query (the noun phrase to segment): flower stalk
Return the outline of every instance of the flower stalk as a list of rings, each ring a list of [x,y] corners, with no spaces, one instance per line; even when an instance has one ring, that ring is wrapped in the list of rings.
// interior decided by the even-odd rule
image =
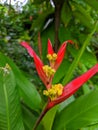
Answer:
[[[47,104],[41,113],[34,126],[32,130],[36,130],[37,127],[44,116],[47,112],[48,110],[48,106],[47,108],[48,104],[48,102]]]

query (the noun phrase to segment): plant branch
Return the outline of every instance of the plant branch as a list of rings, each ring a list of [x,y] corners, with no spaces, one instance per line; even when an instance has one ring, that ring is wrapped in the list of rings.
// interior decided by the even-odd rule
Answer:
[[[55,33],[54,46],[55,51],[57,52],[58,49],[60,44],[59,37],[59,30],[60,24],[61,12],[62,6],[64,2],[64,0],[58,0],[60,1],[56,0],[53,0],[55,7]]]

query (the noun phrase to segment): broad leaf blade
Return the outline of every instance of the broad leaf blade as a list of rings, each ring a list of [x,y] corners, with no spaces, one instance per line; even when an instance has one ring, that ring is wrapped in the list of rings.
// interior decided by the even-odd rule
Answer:
[[[98,122],[97,124],[89,126],[85,128],[80,129],[82,130],[98,130]]]
[[[23,120],[25,129],[28,130],[32,130],[33,127],[35,122],[36,122],[37,117],[35,117],[35,116],[27,107],[23,106],[22,106]]]
[[[90,16],[90,12],[89,12],[79,4],[74,2],[72,2],[72,6],[74,6],[75,10],[74,8],[73,14],[80,22],[81,23],[87,27],[87,28],[92,29],[93,29],[94,25],[94,21],[92,17]]]
[[[49,15],[53,13],[54,10],[51,8],[48,9],[44,12],[40,14],[42,15],[39,15],[37,19],[33,22],[31,29],[31,30],[35,28],[38,30],[42,29],[44,25],[46,19]]]
[[[22,116],[20,106],[18,91],[16,87],[14,76],[11,70],[9,70],[6,68],[0,68],[0,130],[24,130],[24,128],[22,120]]]
[[[28,81],[27,79],[21,72],[11,59],[6,56],[4,56],[4,55],[0,53],[0,66],[1,66],[7,63],[10,65],[15,75],[16,82],[18,86],[21,93],[21,95],[24,101],[30,108],[34,109],[34,110],[39,108],[40,106],[41,100],[40,96],[37,91],[33,84]]]
[[[98,1],[96,0],[91,0],[93,1],[87,0],[84,1],[86,2],[92,7],[96,10],[98,10]]]
[[[95,90],[90,93],[86,95],[81,97],[74,102],[72,103],[58,114],[55,119],[55,122],[54,122],[52,130],[56,129],[57,130],[65,129],[66,128],[68,130],[74,130],[85,127],[89,125],[96,124],[98,121],[98,90]],[[58,123],[59,121],[59,125]]]
[[[70,7],[69,4],[68,5],[66,1],[65,1],[62,8],[61,13],[61,19],[65,26],[66,27],[71,19],[72,17],[72,12]]]
[[[98,21],[95,25],[95,26],[91,33],[87,36],[86,40],[85,40],[83,45],[78,53],[78,54],[75,58],[68,71],[66,75],[68,76],[65,76],[63,80],[63,84],[65,84],[69,81],[72,76],[72,74],[77,65],[83,54],[90,41],[92,37],[92,36],[96,30],[98,26]]]
[[[95,55],[91,52],[87,51],[87,49],[86,49],[81,57],[80,62],[84,64],[89,67],[91,67],[97,63],[97,60]],[[68,49],[73,57],[75,58],[78,54],[80,50],[81,49],[76,49],[69,46]]]

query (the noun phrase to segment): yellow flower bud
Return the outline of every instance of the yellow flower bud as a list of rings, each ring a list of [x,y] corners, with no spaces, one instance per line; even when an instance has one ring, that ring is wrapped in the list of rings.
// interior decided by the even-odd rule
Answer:
[[[48,54],[47,57],[49,60],[50,62],[52,59],[52,55],[50,54]]]
[[[44,90],[43,93],[44,95],[49,96],[49,92],[46,90]]]
[[[52,56],[54,61],[55,60],[57,59],[57,54],[55,53],[54,52]]]
[[[60,96],[61,96],[63,92],[63,88],[62,84],[54,84],[56,85],[52,85],[52,87],[50,89],[46,90],[43,91],[43,94],[47,96],[51,99],[51,101],[55,100]]]
[[[46,76],[50,78],[55,72],[55,70],[49,66],[48,65],[44,65],[43,68],[44,73],[45,71]]]
[[[57,54],[55,53],[51,54],[48,54],[47,57],[50,62],[52,61],[53,63],[57,58]]]

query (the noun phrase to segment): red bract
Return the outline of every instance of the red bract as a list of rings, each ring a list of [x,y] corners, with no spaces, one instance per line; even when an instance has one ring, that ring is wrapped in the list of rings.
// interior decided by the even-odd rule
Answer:
[[[31,47],[28,42],[22,41],[20,44],[27,49],[27,50],[31,57],[34,57],[34,53],[35,53],[33,49]]]
[[[34,53],[34,61],[36,68],[37,71],[39,76],[47,88],[47,77],[44,72],[43,70],[43,66],[44,66],[42,62],[38,56],[37,57],[36,53]]]
[[[57,54],[57,58],[54,64],[55,71],[56,70],[57,70],[61,63],[64,57],[66,49],[67,43],[73,44],[73,41],[69,40],[68,40],[64,42],[59,49]],[[48,38],[48,54],[53,54],[54,52],[52,45],[50,40]]]
[[[54,52],[51,41],[50,40],[49,38],[48,41],[48,54],[53,54]]]
[[[47,78],[42,68],[44,64],[43,63],[40,59],[35,52],[31,47],[32,46],[28,45],[30,44],[24,41],[23,40],[20,44],[27,49],[27,50],[31,57],[35,58],[34,59],[35,66],[37,71],[39,75],[39,76],[45,85],[46,87],[47,85]]]
[[[49,101],[47,108],[48,109],[49,109],[56,105],[57,104],[58,104],[62,102],[68,98],[76,92],[83,84],[98,72],[98,64],[96,64],[96,65],[82,75],[77,78],[73,80],[64,87],[64,90],[61,96],[57,98],[57,99],[53,101]]]
[[[47,76],[43,69],[44,64],[43,63],[42,61],[35,52],[29,44],[30,43],[28,43],[24,41],[23,40],[20,44],[27,49],[27,50],[31,57],[35,58],[34,59],[35,66],[39,76],[45,85],[47,89],[50,88],[53,76],[54,75],[50,75],[48,78]],[[68,42],[72,44],[73,42],[70,40],[66,41],[61,45],[61,46],[57,54],[57,56],[56,60],[54,60],[53,64],[50,65],[51,68],[51,72],[57,70],[57,69],[60,65],[64,57],[65,52],[66,48]],[[48,54],[54,54],[54,49],[53,51],[52,45],[50,40],[48,40]],[[50,70],[46,70],[47,72],[50,71]],[[56,56],[56,53],[55,54]],[[56,70],[53,70],[54,69]]]

